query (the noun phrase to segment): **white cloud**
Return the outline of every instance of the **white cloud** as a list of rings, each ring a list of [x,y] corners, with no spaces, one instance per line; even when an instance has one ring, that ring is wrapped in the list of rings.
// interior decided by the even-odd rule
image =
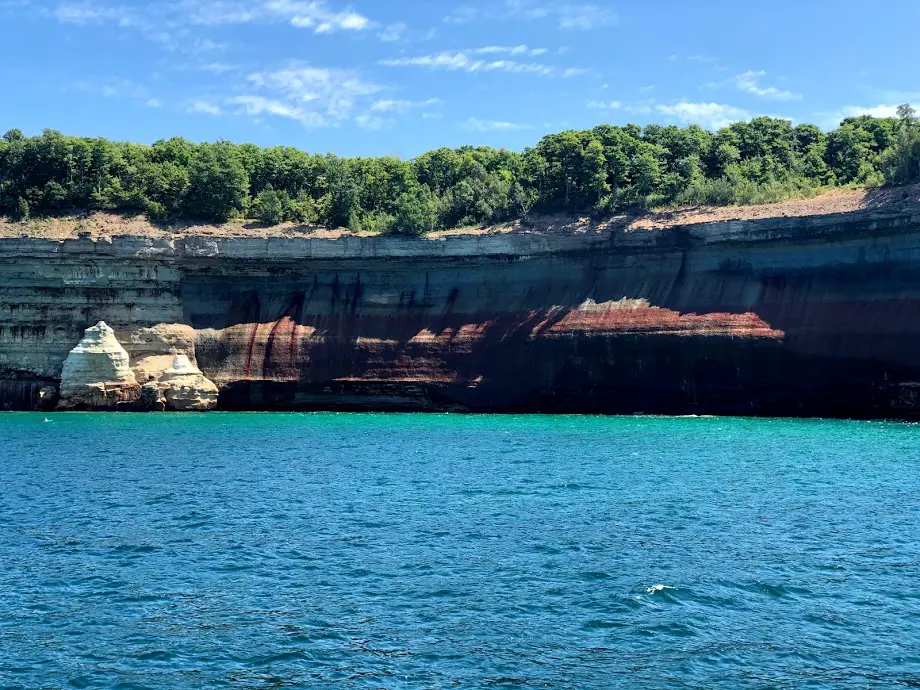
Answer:
[[[618,100],[608,101],[590,101],[586,104],[589,109],[608,111],[621,111],[636,115],[647,115],[653,113],[653,108],[654,100],[649,99],[633,103],[624,103]]]
[[[219,62],[214,62],[198,65],[196,69],[198,70],[215,74],[222,74],[233,71],[237,71],[241,68],[237,65],[235,65]]]
[[[146,86],[127,79],[94,79],[90,78],[75,82],[72,87],[80,91],[93,94],[110,99],[133,101],[151,107],[159,107],[163,104],[158,99],[154,98]]]
[[[209,39],[196,39],[192,46],[192,52],[199,53],[219,51],[225,50],[229,47],[228,45],[215,42]]]
[[[741,108],[712,102],[708,103],[697,103],[682,101],[672,105],[656,105],[655,110],[660,113],[686,123],[698,124],[709,129],[719,129],[737,121],[751,119],[751,113]]]
[[[519,55],[539,56],[546,53],[547,49],[530,49],[527,45],[503,46],[492,45],[470,50],[469,52],[475,54],[506,54],[514,56]]]
[[[378,112],[391,112],[404,113],[411,110],[429,107],[439,104],[440,100],[436,98],[431,98],[425,100],[417,101],[405,100],[387,99],[379,100],[372,104],[370,110]]]
[[[462,24],[470,22],[476,19],[480,14],[476,8],[468,6],[463,6],[442,18],[442,22],[448,24]]]
[[[363,129],[375,131],[390,127],[396,123],[396,119],[386,115],[403,115],[414,110],[424,110],[433,106],[440,104],[440,100],[436,98],[415,101],[394,99],[381,99],[373,103],[367,111],[354,118],[355,123]],[[440,117],[440,113],[433,113],[426,110],[420,114],[423,119],[431,119],[435,117]]]
[[[187,16],[193,24],[212,25],[247,23],[258,21],[285,21],[298,28],[310,28],[316,33],[329,33],[341,30],[361,31],[370,28],[372,23],[368,18],[352,10],[338,11],[330,9],[327,3],[322,0],[260,0],[253,2],[236,2],[220,0],[186,0],[180,4],[190,11]]]
[[[857,117],[865,115],[878,118],[892,118],[897,117],[897,109],[899,104],[880,104],[873,106],[861,106],[847,105],[835,111],[819,113],[815,113],[819,123],[824,129],[832,129],[838,127],[843,119],[851,117]],[[913,107],[920,111],[920,104],[914,102]]]
[[[768,73],[762,71],[747,71],[723,82],[709,83],[709,87],[716,88],[724,86],[731,86],[743,92],[768,100],[785,102],[802,99],[801,94],[771,86],[762,86],[760,81]]]
[[[407,25],[403,23],[396,23],[387,26],[378,34],[379,40],[386,42],[395,42],[401,40],[408,29]]]
[[[590,4],[566,4],[559,9],[558,24],[559,28],[567,30],[588,30],[612,26],[617,24],[617,15],[608,8]]]
[[[260,96],[238,96],[227,100],[229,104],[238,106],[237,114],[244,114],[252,116],[267,115],[295,120],[309,127],[319,127],[325,124],[324,118],[318,113],[277,100]]]
[[[156,35],[169,36],[162,28],[174,29],[181,26],[186,34],[188,26],[212,26],[261,22],[286,22],[295,27],[311,29],[314,33],[321,34],[343,31],[363,31],[375,26],[369,18],[351,9],[333,10],[325,0],[179,0],[131,5],[103,4],[95,0],[78,0],[60,4],[49,13],[62,22],[81,25],[104,21],[141,28],[150,39]]]
[[[590,101],[586,104],[589,109],[607,110],[620,110],[623,106],[622,102],[614,100],[614,101],[605,102],[601,101]]]
[[[442,23],[453,24],[462,24],[478,20],[504,21],[513,20],[538,21],[542,20],[553,21],[560,30],[585,30],[603,28],[616,25],[618,21],[616,13],[601,4],[577,2],[559,2],[555,0],[506,0],[501,4],[496,0],[481,8],[467,5],[458,8],[442,18]]]
[[[843,117],[855,117],[863,115],[867,115],[877,118],[892,118],[897,117],[897,111],[898,105],[885,105],[884,104],[869,107],[853,106],[845,106],[842,110]]]
[[[474,117],[470,117],[461,125],[463,129],[480,132],[499,131],[508,131],[525,129],[529,129],[528,126],[506,121],[484,120]]]
[[[404,57],[382,60],[378,64],[393,67],[402,67],[411,66],[472,73],[491,72],[501,72],[519,74],[533,74],[546,77],[557,76],[569,77],[588,72],[579,68],[570,68],[564,69],[536,62],[525,62],[510,59],[488,60],[476,56],[503,52],[510,55],[524,55],[523,50],[530,50],[523,46],[514,47],[486,46],[486,47],[460,51],[448,51],[413,57]]]
[[[385,118],[369,113],[365,113],[356,117],[355,121],[358,126],[364,129],[372,131],[377,131],[393,125],[395,121],[389,118]]]
[[[106,21],[111,21],[123,26],[133,26],[136,21],[130,11],[125,8],[104,5],[89,0],[81,2],[66,2],[60,4],[50,12],[59,22],[81,25]]]
[[[294,63],[278,70],[258,72],[249,75],[247,82],[248,87],[262,93],[246,94],[227,100],[229,104],[238,106],[238,112],[250,115],[265,114],[299,121],[306,126],[314,127],[329,126],[351,118],[354,111],[362,109],[369,99],[380,91],[381,87],[365,81],[357,74],[348,70],[315,67],[299,63]]]
[[[551,15],[551,11],[548,7],[539,5],[534,5],[533,0],[506,0],[506,6],[508,11],[511,16],[534,20],[539,19],[543,19]]]
[[[196,100],[188,107],[187,111],[190,113],[206,114],[214,116],[218,116],[222,114],[222,109],[217,105],[207,101],[201,100]]]

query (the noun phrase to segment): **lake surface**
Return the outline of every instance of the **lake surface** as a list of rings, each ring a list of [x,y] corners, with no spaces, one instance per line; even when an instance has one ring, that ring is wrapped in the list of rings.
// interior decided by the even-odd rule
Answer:
[[[126,415],[4,415],[0,425],[0,688],[118,687],[123,688],[439,688],[888,687],[920,687],[920,427],[893,423],[719,419],[291,414]]]

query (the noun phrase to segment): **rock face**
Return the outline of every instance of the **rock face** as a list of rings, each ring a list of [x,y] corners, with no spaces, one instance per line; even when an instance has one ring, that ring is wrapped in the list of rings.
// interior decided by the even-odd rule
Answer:
[[[166,409],[177,411],[207,411],[215,408],[218,400],[218,389],[216,385],[204,376],[198,367],[193,364],[187,355],[178,353],[173,356],[172,364],[160,377],[158,384]]]
[[[86,330],[83,338],[70,352],[64,361],[61,376],[60,398],[57,409],[114,409],[121,403],[131,403],[139,398],[139,386],[129,363],[129,355],[116,339],[114,331],[103,320]]]
[[[60,385],[62,404],[105,405],[139,396],[121,355],[106,354],[91,367],[89,351],[67,355],[87,327],[102,319],[115,327],[151,406],[194,409],[213,404],[215,383],[221,409],[460,410],[478,411],[792,415],[855,417],[920,416],[920,205],[797,218],[766,218],[630,231],[614,228],[578,234],[519,233],[423,239],[356,237],[339,238],[127,237],[67,240],[0,238],[0,408],[37,409],[45,387]]]

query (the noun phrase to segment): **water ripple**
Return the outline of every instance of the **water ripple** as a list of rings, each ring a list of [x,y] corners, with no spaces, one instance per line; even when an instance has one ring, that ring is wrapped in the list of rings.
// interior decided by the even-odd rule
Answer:
[[[555,417],[467,417],[399,415],[176,415],[136,416],[56,415],[53,426],[34,415],[0,415],[4,456],[0,472],[0,687],[145,688],[468,688],[750,687],[765,688],[920,687],[920,425],[770,420]]]

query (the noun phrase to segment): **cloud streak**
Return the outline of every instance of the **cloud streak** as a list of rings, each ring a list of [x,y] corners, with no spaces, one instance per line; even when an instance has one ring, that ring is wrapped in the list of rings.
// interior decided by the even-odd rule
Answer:
[[[176,0],[139,6],[132,4],[105,4],[96,0],[77,0],[70,2],[63,2],[45,13],[64,23],[83,25],[98,23],[114,23],[120,26],[145,29],[186,27],[190,25],[209,26],[255,23],[287,23],[293,27],[312,30],[315,34],[326,34],[342,31],[364,31],[376,25],[369,18],[353,10],[335,10],[324,0],[251,0],[247,2],[226,0]]]
[[[667,106],[663,104],[655,106],[655,111],[664,115],[678,120],[687,124],[698,124],[708,129],[719,129],[738,121],[747,120],[752,117],[751,113],[744,109],[729,105],[712,102],[695,102],[682,101]]]
[[[765,86],[760,83],[767,73],[761,69],[760,71],[748,71],[721,82],[711,82],[707,86],[711,88],[719,88],[728,86],[765,100],[784,102],[802,100],[802,95],[791,91],[771,86]]]
[[[511,59],[490,60],[478,56],[505,53],[511,56],[520,55],[537,55],[546,52],[541,49],[530,49],[525,46],[508,47],[498,46],[487,47],[458,51],[447,51],[412,57],[403,57],[381,60],[378,64],[391,67],[420,67],[435,70],[458,71],[474,73],[500,72],[518,74],[530,74],[547,77],[559,76],[568,78],[589,72],[579,68],[561,68],[531,61],[527,62]]]
[[[487,120],[481,119],[474,117],[469,117],[461,126],[464,130],[480,132],[511,131],[529,129],[529,126],[507,121]]]

